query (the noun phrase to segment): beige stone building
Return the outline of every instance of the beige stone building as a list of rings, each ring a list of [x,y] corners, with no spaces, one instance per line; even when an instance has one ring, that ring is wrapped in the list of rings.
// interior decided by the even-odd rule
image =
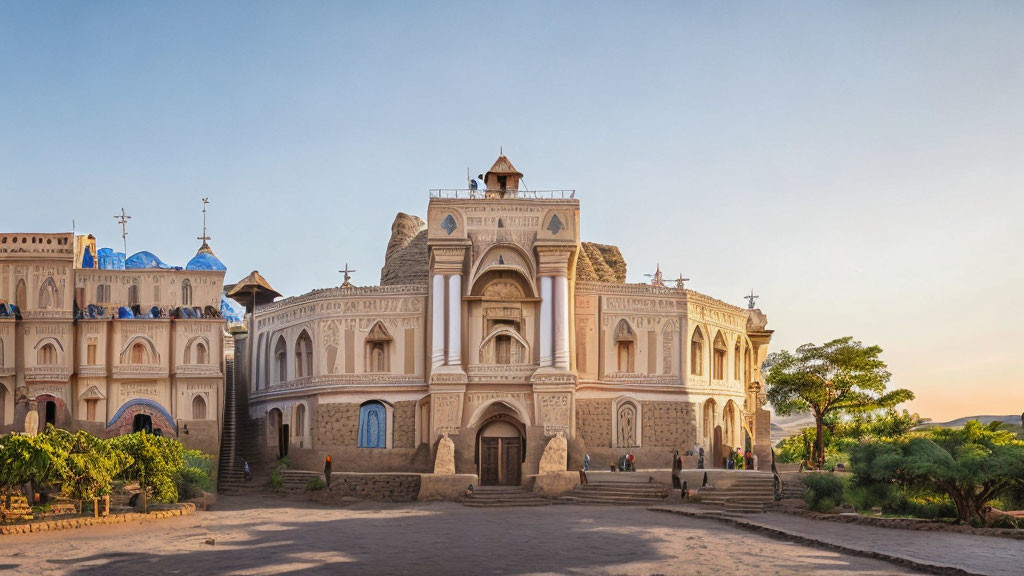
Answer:
[[[719,467],[729,448],[749,447],[767,464],[769,430],[760,368],[771,336],[761,311],[733,306],[691,290],[625,282],[625,263],[616,247],[580,242],[580,204],[573,191],[520,191],[521,173],[502,155],[475,190],[431,190],[426,220],[400,213],[394,223],[379,286],[359,287],[348,284],[256,306],[249,333],[236,338],[238,377],[248,391],[249,414],[265,457],[288,454],[293,466],[322,470],[325,455],[332,455],[335,471],[431,472],[438,440],[445,434],[454,441],[456,472],[478,474],[480,484],[519,484],[535,473],[546,443],[560,431],[568,438],[570,470],[580,467],[586,453],[597,469],[631,452],[641,467],[670,467],[672,450],[705,449],[707,467]]]
[[[0,431],[41,431],[49,423],[72,430],[82,429],[105,438],[141,429],[177,437],[188,445],[216,455],[219,449],[225,350],[225,321],[220,314],[224,269],[206,243],[184,269],[170,267],[148,252],[139,252],[126,260],[120,254],[111,268],[102,268],[94,237],[69,234],[0,233]]]

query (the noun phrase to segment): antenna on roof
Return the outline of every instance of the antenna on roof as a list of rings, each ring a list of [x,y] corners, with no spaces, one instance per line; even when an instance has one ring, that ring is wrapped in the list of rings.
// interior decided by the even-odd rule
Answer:
[[[203,228],[202,235],[196,238],[201,240],[202,244],[201,248],[205,247],[208,248],[207,241],[211,239],[207,234],[206,217],[206,213],[207,211],[206,206],[209,202],[208,197],[205,197],[201,199],[203,206],[202,210],[203,216]]]
[[[127,221],[132,218],[126,212],[122,206],[122,210],[120,215],[115,215],[114,218],[117,219],[122,228],[123,247],[125,258],[127,258],[126,238],[127,234],[126,227]]]

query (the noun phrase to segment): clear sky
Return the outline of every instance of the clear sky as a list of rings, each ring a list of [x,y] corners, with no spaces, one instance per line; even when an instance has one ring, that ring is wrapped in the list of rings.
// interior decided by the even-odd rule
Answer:
[[[738,305],[752,287],[775,330],[774,350],[849,335],[884,348],[894,382],[918,394],[910,408],[935,419],[1024,411],[1020,334],[1024,297],[1024,4],[1017,2],[617,2],[447,3],[442,6],[404,2],[88,2],[6,1],[0,8],[0,231],[76,231],[94,233],[101,245],[118,246],[120,230],[113,217],[123,206],[130,213],[129,252],[148,248],[170,264],[183,265],[199,245],[201,197],[209,197],[211,245],[229,268],[228,282],[258,268],[286,296],[340,283],[345,261],[357,269],[355,284],[377,284],[392,220],[398,210],[424,216],[430,187],[464,187],[466,170],[486,172],[502,145],[531,188],[575,188],[581,201],[584,240],[618,244],[629,262],[629,281],[638,282],[659,263],[667,276],[687,275],[690,287]]]

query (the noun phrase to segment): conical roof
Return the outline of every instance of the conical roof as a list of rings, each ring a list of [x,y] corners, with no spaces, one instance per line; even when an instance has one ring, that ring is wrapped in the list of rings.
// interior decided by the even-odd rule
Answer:
[[[283,296],[271,287],[265,278],[260,275],[258,271],[254,270],[247,276],[233,285],[225,287],[227,296],[246,307],[247,312],[251,312],[254,305],[270,303],[276,298]]]

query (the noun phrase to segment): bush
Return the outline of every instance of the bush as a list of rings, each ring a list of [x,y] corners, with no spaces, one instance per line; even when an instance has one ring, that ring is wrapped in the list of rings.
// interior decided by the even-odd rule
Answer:
[[[829,473],[813,473],[800,476],[806,488],[804,495],[804,500],[813,511],[828,513],[843,502],[846,483],[844,479]]]
[[[270,485],[272,489],[276,490],[281,488],[283,483],[282,476],[280,469],[273,471],[270,477]]]
[[[307,484],[307,490],[314,491],[321,490],[325,488],[326,484],[323,479],[319,477],[315,477],[310,480]]]
[[[215,472],[212,457],[195,450],[185,450],[183,457],[184,464],[178,475],[177,484],[180,499],[189,499],[201,496],[203,491],[214,492],[214,480]]]

